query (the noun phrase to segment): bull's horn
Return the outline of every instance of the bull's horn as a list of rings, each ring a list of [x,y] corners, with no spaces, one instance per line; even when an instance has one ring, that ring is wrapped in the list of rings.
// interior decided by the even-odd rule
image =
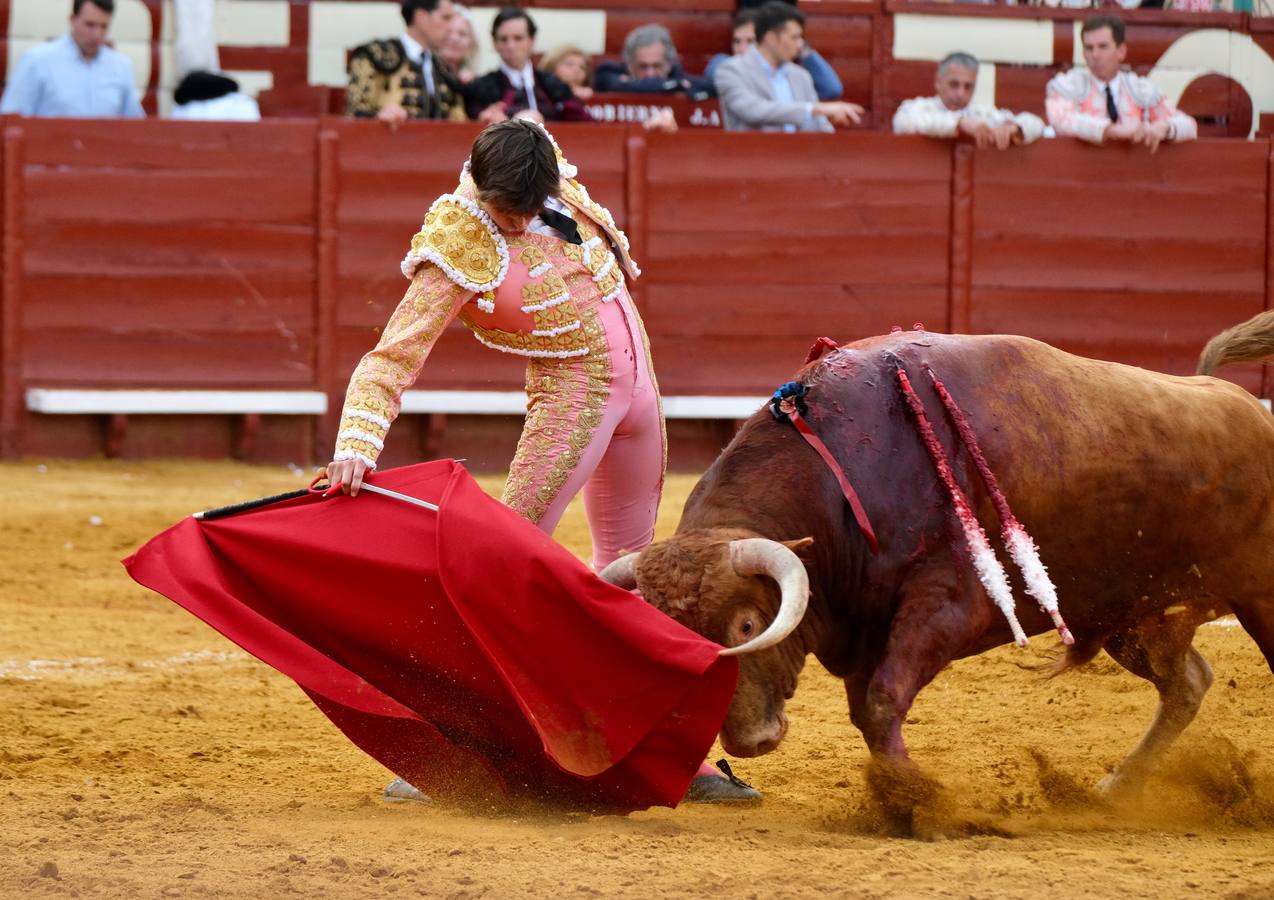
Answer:
[[[738,575],[767,575],[777,582],[782,593],[779,611],[770,625],[764,632],[744,644],[720,651],[720,656],[732,656],[755,652],[777,644],[794,631],[802,619],[807,607],[809,592],[808,576],[803,564],[793,551],[779,542],[761,538],[733,540],[729,547],[731,564]]]
[[[635,572],[635,565],[641,553],[630,553],[610,563],[599,573],[599,577],[603,580],[631,591],[637,587]]]

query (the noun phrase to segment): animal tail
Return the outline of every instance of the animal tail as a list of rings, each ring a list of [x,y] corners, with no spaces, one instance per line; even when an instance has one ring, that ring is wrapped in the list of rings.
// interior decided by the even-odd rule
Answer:
[[[1218,368],[1231,363],[1262,359],[1274,355],[1274,310],[1268,310],[1255,316],[1214,336],[1205,346],[1199,358],[1196,375],[1213,375]]]

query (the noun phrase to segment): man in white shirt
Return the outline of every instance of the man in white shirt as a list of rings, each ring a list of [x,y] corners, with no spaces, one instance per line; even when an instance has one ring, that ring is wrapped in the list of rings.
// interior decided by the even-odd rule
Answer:
[[[971,138],[980,149],[994,147],[1002,150],[1014,145],[1028,144],[1038,139],[1043,133],[1045,123],[1037,116],[1025,112],[1016,114],[990,105],[972,103],[978,71],[978,62],[970,53],[954,52],[945,57],[938,66],[935,82],[936,96],[909,99],[900,106],[893,119],[893,129],[896,134],[917,134],[940,138],[950,138],[963,134]]]
[[[0,113],[28,116],[94,118],[142,118],[145,114],[141,106],[131,64],[128,58],[105,45],[115,0],[74,0],[68,33],[62,37],[28,51],[21,60],[0,101]]]
[[[1150,80],[1121,69],[1127,54],[1124,22],[1114,16],[1097,16],[1086,21],[1080,30],[1086,68],[1074,68],[1053,78],[1046,87],[1046,108],[1049,122],[1059,136],[1072,136],[1098,145],[1108,141],[1143,144],[1153,153],[1162,141],[1187,141],[1197,138],[1197,124],[1193,118],[1175,109]]]
[[[717,68],[715,78],[725,129],[735,131],[832,131],[834,126],[844,127],[861,122],[862,106],[839,101],[819,101],[810,74],[796,63],[804,46],[804,15],[792,5],[781,0],[771,0],[758,8],[755,24],[757,44],[742,54],[728,59]]]
[[[532,61],[537,26],[530,15],[520,7],[505,7],[494,18],[491,31],[494,45],[501,61],[498,68],[475,79],[464,87],[466,110],[471,118],[487,124],[518,116],[542,123],[548,121],[592,121],[591,116],[569,86],[552,73],[535,67]]]

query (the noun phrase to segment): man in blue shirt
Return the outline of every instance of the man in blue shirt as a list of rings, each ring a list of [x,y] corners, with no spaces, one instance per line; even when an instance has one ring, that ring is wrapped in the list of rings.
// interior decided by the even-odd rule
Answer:
[[[717,68],[715,79],[725,130],[730,131],[829,131],[861,122],[863,109],[856,104],[839,101],[819,101],[810,73],[795,63],[804,46],[804,15],[793,6],[781,0],[771,0],[758,8],[755,21],[756,44],[741,55],[732,56]]]
[[[843,96],[843,86],[834,68],[816,51],[805,43],[796,63],[807,70],[811,76],[819,100],[825,101],[838,100]],[[732,56],[742,55],[757,44],[755,24],[758,13],[757,7],[741,8],[734,18],[732,36],[732,54],[715,54],[705,68],[704,77],[714,82],[717,68]]]
[[[130,61],[123,55],[105,45],[115,0],[74,0],[69,32],[60,38],[30,50],[23,56],[0,101],[0,113],[52,117],[108,118],[118,117],[141,118],[145,115],[140,103]]]

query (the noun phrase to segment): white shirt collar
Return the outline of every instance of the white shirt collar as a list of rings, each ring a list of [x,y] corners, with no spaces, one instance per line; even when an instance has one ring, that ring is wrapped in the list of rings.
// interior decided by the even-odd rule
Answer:
[[[534,85],[534,71],[531,61],[528,61],[522,69],[513,69],[502,61],[499,65],[500,71],[504,73],[514,88],[519,89],[525,89],[528,84]]]
[[[1103,81],[1089,71],[1090,76],[1097,85],[1100,91],[1104,92],[1106,87],[1109,86],[1115,91],[1123,70],[1117,72],[1109,81]]]
[[[521,70],[516,70],[501,62],[499,66],[500,71],[506,76],[515,90],[524,92],[527,100],[528,108],[534,111],[538,111],[538,105],[535,95],[534,67],[529,59]]]
[[[562,237],[557,230],[548,225],[537,215],[527,225],[527,231],[533,233],[560,238]],[[548,196],[542,206],[563,214],[573,219],[575,218],[573,212],[569,206],[557,198]]]
[[[77,60],[87,65],[91,65],[101,59],[109,48],[104,45],[100,47],[96,55],[92,57],[86,57],[83,52],[70,33],[66,32],[61,39],[61,40],[68,55],[72,56]]]
[[[760,51],[757,46],[753,45],[747,52],[750,54],[755,54],[756,57],[765,68],[772,78],[783,68],[784,63],[781,62],[778,66],[771,65],[768,59]]]
[[[404,32],[400,39],[408,57],[414,64],[423,65],[425,60],[430,58],[431,55],[427,49],[408,34]]]

